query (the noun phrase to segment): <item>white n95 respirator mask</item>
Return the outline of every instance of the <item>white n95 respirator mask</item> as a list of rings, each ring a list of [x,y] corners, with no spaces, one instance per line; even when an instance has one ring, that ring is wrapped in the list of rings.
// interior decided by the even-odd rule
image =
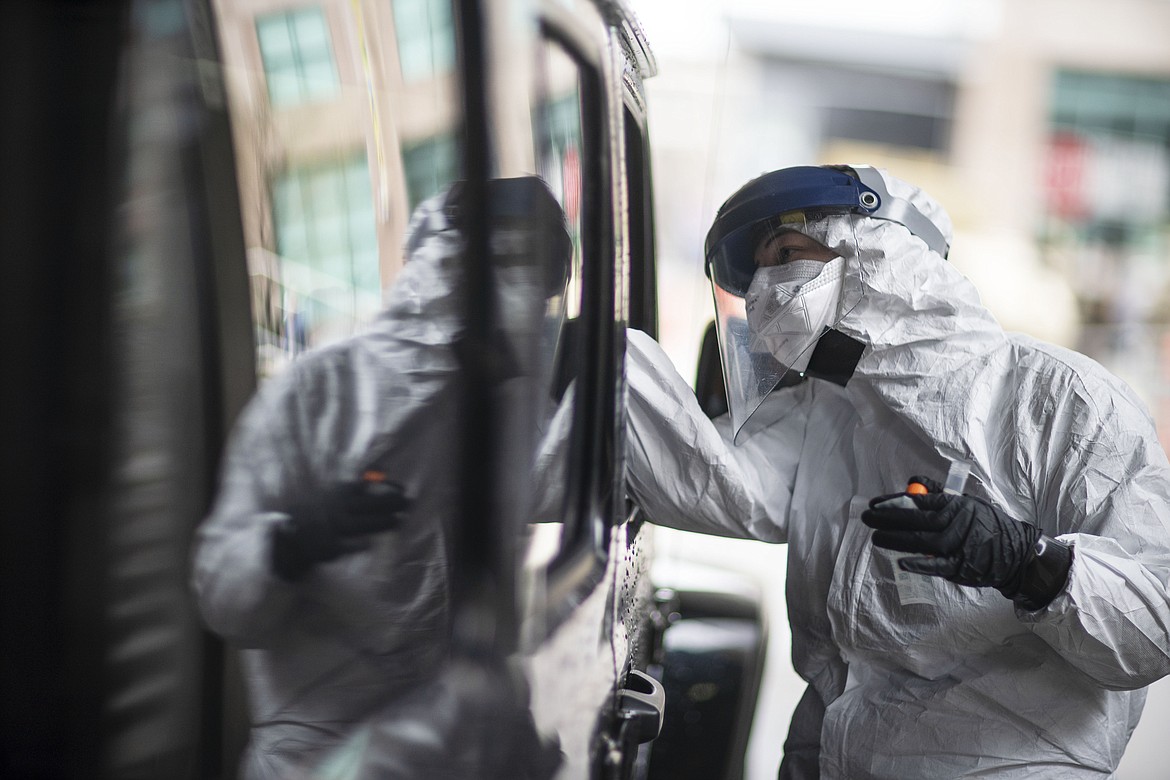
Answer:
[[[750,339],[749,350],[770,353],[780,364],[802,373],[806,368],[814,346],[826,327],[832,326],[838,318],[843,282],[844,259],[839,256],[827,262],[816,260],[794,260],[781,265],[758,268],[744,296],[744,304]]]

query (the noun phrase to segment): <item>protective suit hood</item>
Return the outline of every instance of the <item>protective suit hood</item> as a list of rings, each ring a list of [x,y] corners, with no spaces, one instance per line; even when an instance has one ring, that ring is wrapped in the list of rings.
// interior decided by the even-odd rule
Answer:
[[[984,418],[993,410],[980,410],[969,395],[971,389],[954,380],[965,364],[980,361],[1005,346],[1007,335],[982,303],[975,286],[950,263],[904,227],[889,221],[863,218],[854,221],[858,255],[845,260],[856,265],[862,289],[857,304],[845,313],[835,329],[865,346],[845,392],[863,418],[893,413],[946,461],[956,459],[970,460],[975,448],[962,430]],[[940,205],[920,189],[881,172],[891,193],[908,199],[939,226],[950,243],[951,221]]]
[[[721,206],[706,239],[706,269],[711,282],[728,405],[736,442],[742,441],[745,426],[774,389],[792,384],[809,375],[845,386],[853,376],[870,331],[877,335],[889,329],[882,317],[898,317],[912,300],[889,274],[907,274],[905,266],[926,253],[944,259],[949,250],[951,223],[943,210],[923,193],[871,166],[795,166],[766,173],[744,185]],[[856,322],[859,338],[840,327],[842,318],[856,312],[875,322]],[[915,266],[910,282],[921,282],[926,272]],[[891,311],[882,311],[883,298],[897,298]],[[902,261],[899,268],[886,268],[887,255]],[[868,294],[878,299],[859,309]]]
[[[981,303],[976,287],[943,258],[901,225],[883,220],[861,218],[853,223],[859,256],[846,259],[857,266],[862,291],[857,304],[845,312],[836,329],[863,342],[867,348],[858,366],[858,376],[881,379],[937,373],[948,365],[971,359],[975,352],[993,350],[996,339],[989,343],[985,337],[1003,333],[999,325]],[[881,172],[892,194],[908,199],[941,227],[950,243],[950,219],[940,206],[921,190]]]

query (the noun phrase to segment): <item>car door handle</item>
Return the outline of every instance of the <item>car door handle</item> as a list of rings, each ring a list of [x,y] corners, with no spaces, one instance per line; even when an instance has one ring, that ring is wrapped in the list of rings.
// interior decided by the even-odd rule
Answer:
[[[631,669],[627,675],[625,688],[621,689],[619,697],[619,717],[628,723],[626,734],[639,744],[653,740],[659,735],[663,723],[665,707],[665,689],[657,680],[642,671]]]

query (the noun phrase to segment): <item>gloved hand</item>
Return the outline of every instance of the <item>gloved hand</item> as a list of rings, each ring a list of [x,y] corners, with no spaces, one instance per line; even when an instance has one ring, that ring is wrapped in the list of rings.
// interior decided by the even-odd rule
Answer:
[[[873,499],[861,517],[864,523],[875,530],[871,541],[879,548],[925,555],[900,558],[897,565],[905,571],[941,577],[961,585],[976,587],[995,587],[1004,595],[1033,610],[1047,606],[1063,587],[1071,564],[1071,549],[1044,536],[1047,545],[1038,545],[1043,533],[1036,526],[1015,520],[987,502],[973,496],[945,494],[938,483],[928,478],[914,476],[909,480],[926,486],[929,493],[909,496],[917,508],[882,506],[886,501],[908,494],[892,494]],[[1036,565],[1048,546],[1053,548],[1041,565]]]
[[[390,530],[398,524],[410,502],[399,485],[390,482],[361,480],[338,483],[305,498],[290,509],[288,518],[274,526],[271,535],[271,563],[274,574],[291,583],[301,578],[315,565],[366,549],[370,545],[369,535]]]

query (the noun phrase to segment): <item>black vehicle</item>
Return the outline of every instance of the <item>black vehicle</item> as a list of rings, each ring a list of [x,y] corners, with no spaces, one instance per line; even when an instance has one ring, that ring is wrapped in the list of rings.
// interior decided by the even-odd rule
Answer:
[[[459,575],[452,610],[464,624],[486,625],[452,649],[459,662],[493,669],[507,658],[524,668],[524,699],[539,737],[555,737],[559,778],[656,776],[650,744],[668,722],[672,767],[687,766],[686,751],[717,757],[722,777],[739,777],[763,645],[758,606],[715,594],[656,593],[648,575],[653,537],[623,485],[625,326],[656,333],[653,203],[643,80],[654,74],[655,63],[634,16],[621,0],[290,3],[162,0],[62,2],[6,4],[3,80],[5,306],[2,565],[3,677],[0,772],[3,777],[232,777],[247,735],[248,717],[235,651],[204,629],[189,590],[191,539],[215,494],[223,447],[237,415],[257,388],[303,353],[367,327],[400,270],[408,218],[416,204],[459,183],[469,246],[485,258],[496,239],[488,181],[527,176],[543,178],[564,212],[574,252],[554,359],[559,399],[570,405],[566,474],[552,514],[515,521],[516,508],[531,505],[527,478],[508,479],[516,464],[507,416],[524,412],[489,404],[490,369],[471,357],[463,364],[467,426],[453,473],[463,497],[453,554]],[[754,626],[758,643],[749,653],[671,673],[668,624],[713,616]],[[705,727],[682,724],[688,690],[667,691],[660,679],[690,687],[711,677],[724,687]],[[481,354],[492,353],[500,314],[471,297],[464,315]],[[676,644],[673,656],[694,660],[705,652]]]

